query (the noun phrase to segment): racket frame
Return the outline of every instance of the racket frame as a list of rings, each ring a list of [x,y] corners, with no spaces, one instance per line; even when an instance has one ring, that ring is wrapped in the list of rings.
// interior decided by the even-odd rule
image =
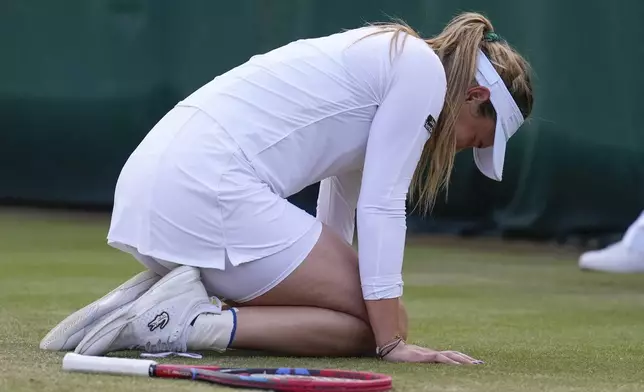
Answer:
[[[366,372],[329,369],[281,368],[228,368],[206,365],[188,365],[160,364],[152,360],[106,357],[97,357],[68,353],[63,359],[63,370],[74,372],[95,373],[118,375],[144,376],[158,378],[181,379],[187,379],[212,383],[220,385],[244,388],[293,392],[313,391],[380,392],[392,390],[392,380],[390,376],[382,374]],[[327,381],[314,381],[316,376]],[[279,378],[290,375],[294,378]]]

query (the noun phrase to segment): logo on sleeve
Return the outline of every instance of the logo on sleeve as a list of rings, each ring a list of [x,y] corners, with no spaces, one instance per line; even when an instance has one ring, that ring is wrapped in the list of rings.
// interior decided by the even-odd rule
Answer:
[[[431,136],[433,130],[436,124],[436,121],[432,115],[430,114],[427,118],[424,125],[425,128]]]

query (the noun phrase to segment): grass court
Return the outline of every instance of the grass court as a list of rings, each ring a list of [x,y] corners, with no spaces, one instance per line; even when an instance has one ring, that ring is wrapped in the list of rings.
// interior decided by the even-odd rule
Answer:
[[[456,349],[487,362],[483,366],[460,367],[429,365],[390,364],[370,359],[311,359],[259,356],[253,353],[231,352],[224,355],[210,355],[197,362],[231,366],[288,366],[327,367],[374,371],[392,374],[396,391],[487,391],[620,392],[644,390],[644,275],[614,275],[580,272],[577,268],[577,253],[557,248],[483,241],[433,239],[410,239],[406,253],[404,298],[410,314],[410,341],[440,349]],[[38,343],[49,329],[73,311],[103,295],[142,268],[135,260],[107,246],[105,240],[108,224],[108,215],[50,213],[16,210],[0,210],[0,391],[15,392],[37,391],[86,392],[114,391],[125,392],[155,391],[190,392],[229,390],[191,382],[62,373],[61,368],[62,353],[41,352]],[[177,362],[190,363],[189,359],[172,359]]]

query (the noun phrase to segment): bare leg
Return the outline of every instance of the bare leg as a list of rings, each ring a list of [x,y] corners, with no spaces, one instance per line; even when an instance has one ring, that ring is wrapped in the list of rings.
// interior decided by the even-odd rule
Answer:
[[[268,306],[266,307],[249,307],[238,310],[237,319],[237,328],[232,348],[258,350],[267,351],[299,356],[359,356],[374,352],[375,345],[369,326],[361,320],[347,314],[326,309],[307,307]]]
[[[239,308],[234,341],[230,344],[232,348],[270,351],[293,355],[312,356],[351,356],[375,353],[375,342],[370,328],[361,290],[356,251],[325,226],[318,242],[302,264],[282,282],[264,295],[242,304],[230,304]],[[402,309],[400,332],[405,337],[407,332],[406,312]],[[210,322],[206,323],[204,318],[201,322],[206,330]],[[218,317],[213,316],[208,319],[215,323]],[[205,331],[198,336],[207,336]],[[192,347],[192,349],[203,349],[203,347]]]

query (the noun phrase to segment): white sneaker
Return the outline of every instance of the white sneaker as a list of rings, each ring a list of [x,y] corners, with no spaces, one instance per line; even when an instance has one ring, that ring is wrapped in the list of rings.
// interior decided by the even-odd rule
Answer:
[[[620,241],[603,249],[595,251],[590,251],[582,254],[579,260],[579,267],[583,270],[592,270],[613,273],[639,273],[644,272],[644,254],[638,252],[625,246],[623,242]]]
[[[59,351],[63,351],[74,350],[78,344],[84,337],[86,332],[90,330],[102,317],[114,310],[120,308],[129,304],[139,297],[157,282],[162,277],[151,271],[145,271],[136,275],[101,298],[73,313],[63,320],[56,326],[44,337],[40,343],[40,348],[44,350]]]
[[[199,314],[206,313],[221,314],[221,306],[212,304],[200,279],[200,273],[198,269],[188,266],[181,266],[171,271],[131,305],[114,311],[92,329],[78,345],[75,353],[94,356],[106,354],[110,352],[131,349],[143,350],[150,353],[167,352],[185,352],[187,348],[188,326]]]

